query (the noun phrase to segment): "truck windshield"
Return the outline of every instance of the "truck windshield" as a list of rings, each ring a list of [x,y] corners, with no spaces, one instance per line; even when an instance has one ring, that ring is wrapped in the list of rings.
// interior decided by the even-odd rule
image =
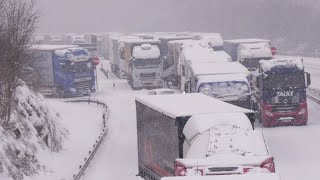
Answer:
[[[212,97],[219,98],[234,98],[238,99],[246,96],[246,94],[250,92],[249,89],[248,83],[239,81],[230,81],[228,82],[223,82],[205,83],[201,84],[199,88],[199,92],[207,95]]]
[[[264,76],[263,84],[265,89],[272,89],[277,88],[275,89],[290,88],[304,88],[305,86],[305,81],[304,74],[299,72],[299,73],[280,74],[268,74],[265,78]]]
[[[241,63],[250,71],[256,71],[258,69],[259,65],[259,61],[262,60],[269,60],[273,58],[269,57],[260,57],[258,58],[245,58],[241,60]]]
[[[140,69],[156,68],[160,67],[161,63],[161,60],[159,59],[136,59],[135,58],[134,63],[135,68]]]
[[[83,72],[87,72],[92,71],[93,67],[92,63],[91,61],[79,62],[71,62],[69,60],[67,64],[66,62],[66,68],[68,72],[76,72],[78,73]]]

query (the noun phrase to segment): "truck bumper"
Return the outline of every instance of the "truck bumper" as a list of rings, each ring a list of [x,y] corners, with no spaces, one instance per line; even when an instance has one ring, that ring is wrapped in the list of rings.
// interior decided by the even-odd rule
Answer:
[[[134,79],[133,82],[133,87],[138,88],[156,88],[163,87],[163,83],[162,79],[159,78],[159,79],[142,80]]]
[[[263,118],[262,122],[263,126],[267,127],[278,126],[298,126],[305,125],[307,124],[308,120],[307,118],[303,118],[285,117],[274,117],[272,118]]]

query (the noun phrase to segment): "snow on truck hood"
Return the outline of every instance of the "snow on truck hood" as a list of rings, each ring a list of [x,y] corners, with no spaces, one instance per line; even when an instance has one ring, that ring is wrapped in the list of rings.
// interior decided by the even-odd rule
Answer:
[[[253,113],[252,110],[242,108],[205,95],[201,93],[192,93],[188,94],[177,94],[162,96],[152,96],[148,95],[136,97],[136,101],[145,105],[172,118],[182,117],[186,117],[198,114],[221,113]]]
[[[204,75],[223,74],[244,74],[249,75],[249,72],[247,68],[241,64],[237,62],[227,62],[223,63],[207,63],[191,64],[191,68],[193,72],[194,75]]]
[[[280,176],[278,174],[272,173],[251,173],[253,174],[227,175],[208,176],[184,176],[168,177],[164,177],[160,179],[162,180],[280,180]]]

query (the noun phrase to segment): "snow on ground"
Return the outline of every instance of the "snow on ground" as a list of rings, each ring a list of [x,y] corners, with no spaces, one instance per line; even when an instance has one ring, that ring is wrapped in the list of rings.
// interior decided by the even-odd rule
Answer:
[[[99,92],[92,97],[102,99],[108,103],[110,111],[109,122],[109,133],[97,152],[85,174],[82,180],[98,180],[115,179],[122,180],[141,179],[135,175],[138,173],[137,162],[138,164],[137,155],[136,116],[135,109],[135,103],[134,101],[135,95],[143,94],[147,94],[147,90],[136,91],[132,91],[126,80],[122,80],[118,79],[112,74],[109,81],[100,71],[98,72]],[[114,82],[115,87],[112,86]],[[111,72],[110,68],[108,72]]]
[[[138,172],[137,163],[137,148],[136,125],[136,119],[134,97],[139,94],[146,94],[145,90],[139,91],[132,91],[125,80],[119,80],[113,75],[109,81],[99,71],[99,92],[94,95],[95,97],[102,98],[109,104],[111,113],[110,112],[109,126],[110,132],[97,153],[86,172],[83,180],[102,180],[109,179],[130,180],[141,179],[135,176]],[[317,118],[320,117],[320,106],[309,100],[309,122],[307,126],[266,128],[259,127],[264,133],[268,142],[272,154],[275,158],[276,171],[282,176],[282,180],[299,180],[303,179],[318,180],[319,176],[318,170],[320,159],[318,152],[320,148],[320,120]],[[314,70],[311,73],[314,80],[314,87],[320,88],[315,81],[320,78],[320,71]],[[313,63],[320,66],[320,61],[306,60],[306,69],[309,70]],[[115,82],[115,87],[112,86]]]
[[[320,158],[319,154],[320,144],[320,121],[318,117],[320,117],[320,106],[312,101],[308,101],[309,109],[309,122],[307,126],[287,127],[265,128],[261,129],[264,133],[270,148],[271,152],[275,159],[276,172],[280,173],[282,180],[299,180],[303,179],[314,180],[319,180],[319,166]]]
[[[42,174],[38,176],[34,177],[30,177],[24,178],[27,180],[50,180],[71,179],[74,173],[77,173],[80,164],[83,164],[84,158],[88,156],[88,151],[91,150],[94,143],[97,139],[101,131],[102,127],[102,108],[94,104],[89,105],[85,103],[68,103],[62,102],[58,100],[52,99],[48,99],[48,104],[56,110],[60,115],[62,120],[61,121],[62,125],[70,132],[69,137],[64,144],[64,148],[59,153],[41,154],[41,160],[46,162],[46,166],[49,172],[44,175]]]

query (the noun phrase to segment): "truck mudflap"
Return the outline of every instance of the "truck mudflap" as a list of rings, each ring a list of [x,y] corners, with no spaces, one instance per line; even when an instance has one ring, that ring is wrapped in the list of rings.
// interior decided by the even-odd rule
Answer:
[[[173,176],[172,174],[168,173],[168,172],[161,169],[159,171],[159,167],[152,167],[152,169],[148,168],[143,165],[139,163],[139,167],[138,165],[139,170],[139,174],[136,176],[139,176],[145,179],[146,180],[160,180],[161,178],[162,177]],[[156,172],[158,171],[161,175],[158,175]]]

